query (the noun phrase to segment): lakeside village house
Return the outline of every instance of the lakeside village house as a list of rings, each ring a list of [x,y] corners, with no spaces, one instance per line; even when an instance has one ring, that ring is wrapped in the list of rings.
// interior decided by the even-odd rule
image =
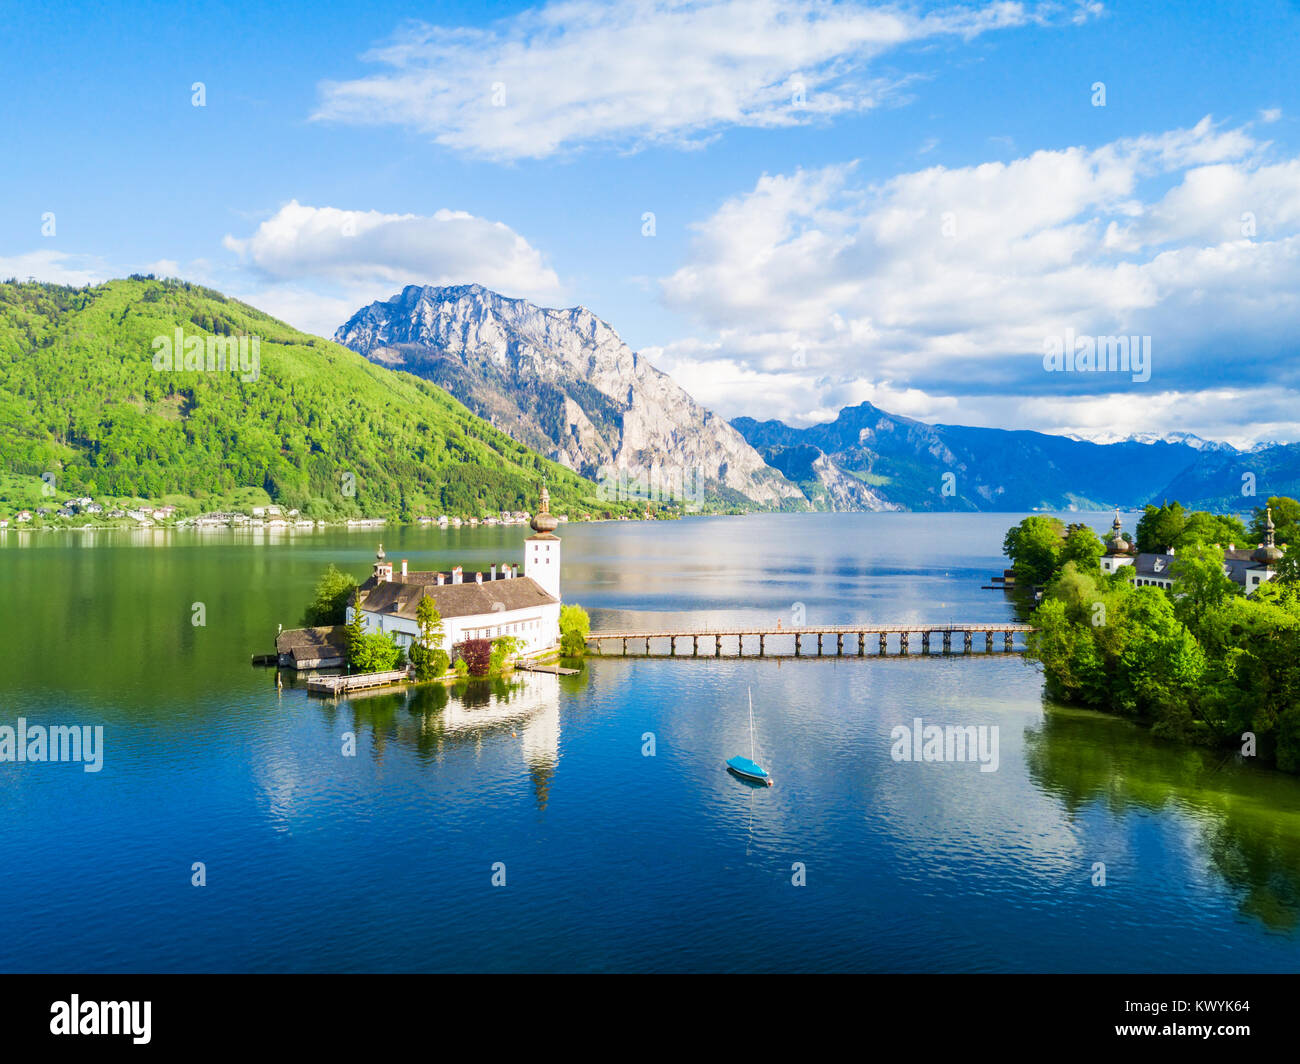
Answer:
[[[359,587],[365,631],[390,633],[400,647],[409,648],[418,638],[417,608],[425,594],[432,598],[443,621],[443,647],[454,657],[453,647],[467,639],[512,636],[522,641],[521,655],[555,646],[559,637],[561,541],[554,533],[559,521],[549,510],[549,493],[543,485],[539,511],[529,523],[534,533],[525,540],[523,576],[517,564],[493,564],[488,571],[465,574],[460,566],[447,571],[410,571],[404,559],[396,572],[380,545],[371,575]],[[346,659],[346,629],[342,626],[283,631],[276,640],[279,664],[297,669],[340,667]],[[351,621],[355,611],[350,604],[346,616]]]
[[[1134,566],[1134,583],[1139,586],[1156,586],[1169,589],[1174,585],[1171,570],[1176,551],[1171,547],[1168,553],[1137,553],[1133,545],[1122,538],[1120,517],[1117,510],[1110,537],[1105,541],[1106,551],[1099,563],[1102,570],[1113,574],[1122,566]],[[1266,512],[1265,541],[1253,550],[1229,544],[1224,551],[1224,574],[1241,586],[1248,596],[1262,584],[1276,576],[1275,566],[1283,556],[1283,550],[1275,545],[1275,528],[1270,507]]]

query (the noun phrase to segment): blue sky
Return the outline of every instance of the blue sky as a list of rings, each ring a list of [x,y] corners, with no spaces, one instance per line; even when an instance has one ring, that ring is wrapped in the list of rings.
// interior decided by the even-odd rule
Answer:
[[[812,0],[592,3],[576,0],[557,5],[306,3],[263,12],[228,4],[53,4],[0,13],[0,130],[7,155],[0,209],[0,273],[85,284],[145,269],[207,283],[325,336],[357,308],[411,283],[478,283],[551,306],[585,305],[719,413],[812,422],[862,399],[925,420],[1110,436],[1183,430],[1240,442],[1300,438],[1295,339],[1300,320],[1300,110],[1293,67],[1300,12],[1295,3],[826,4]],[[1150,336],[1151,373],[1052,373],[1043,368],[1044,345],[1065,334]]]

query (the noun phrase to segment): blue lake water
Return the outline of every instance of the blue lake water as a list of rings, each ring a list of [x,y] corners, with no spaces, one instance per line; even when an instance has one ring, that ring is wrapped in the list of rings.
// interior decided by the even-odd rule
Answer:
[[[294,626],[319,572],[329,561],[364,576],[378,540],[414,568],[520,560],[520,528],[288,534],[70,533],[0,537],[0,640],[6,659],[0,722],[103,725],[106,756],[98,774],[67,764],[0,764],[0,969],[7,971],[844,970],[883,971],[1295,971],[1300,960],[1300,780],[1216,754],[1160,742],[1121,719],[1044,703],[1038,670],[1015,655],[858,658],[854,639],[841,660],[764,658],[590,659],[580,677],[529,675],[448,695],[434,687],[327,702],[248,664],[249,653],[268,651],[277,625]],[[589,608],[595,628],[746,621],[823,623],[1012,620],[1004,595],[979,588],[1002,568],[1001,537],[1019,515],[854,514],[765,516],[563,526],[564,596]],[[999,766],[894,761],[890,730],[920,717],[925,723],[998,727]],[[772,789],[751,788],[723,771],[725,758],[750,751],[746,694],[752,689],[759,758],[777,779]],[[207,886],[190,885],[194,862],[204,862]],[[356,757],[342,754],[346,734],[356,735]]]

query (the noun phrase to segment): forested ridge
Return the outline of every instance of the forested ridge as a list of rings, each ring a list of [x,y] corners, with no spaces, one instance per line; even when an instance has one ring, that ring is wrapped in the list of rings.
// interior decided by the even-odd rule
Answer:
[[[241,488],[263,488],[272,499],[312,517],[379,516],[408,519],[423,513],[465,515],[535,509],[539,482],[546,476],[555,510],[576,515],[627,511],[628,507],[598,498],[596,485],[515,442],[477,417],[435,384],[374,365],[340,345],[303,333],[243,303],[196,284],[138,276],[86,288],[8,281],[0,289],[0,471],[33,477],[54,473],[59,494],[156,499],[178,495],[196,499],[196,508]],[[179,327],[186,337],[258,337],[259,364],[253,374],[238,369],[171,370],[155,368],[156,339],[174,337]]]

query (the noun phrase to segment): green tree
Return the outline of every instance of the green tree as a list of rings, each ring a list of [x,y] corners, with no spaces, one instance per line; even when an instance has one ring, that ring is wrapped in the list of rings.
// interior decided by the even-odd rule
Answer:
[[[1097,569],[1100,557],[1105,553],[1105,546],[1092,528],[1084,524],[1073,524],[1069,526],[1058,556],[1058,562],[1062,566],[1072,561],[1082,570]]]
[[[1138,523],[1136,533],[1136,545],[1139,552],[1146,553],[1167,553],[1169,546],[1175,546],[1185,527],[1186,517],[1183,507],[1176,501],[1171,504],[1165,503],[1158,507],[1151,505],[1145,506],[1143,516]]]
[[[1028,588],[1046,584],[1060,566],[1060,555],[1066,532],[1065,527],[1059,519],[1043,515],[1033,515],[1025,519],[1008,531],[1004,539],[1004,552],[1011,561],[1018,587]]]
[[[1239,586],[1224,572],[1224,551],[1213,545],[1192,545],[1177,553],[1170,570],[1174,583],[1174,603],[1176,616],[1195,634],[1199,635],[1208,615],[1221,607],[1228,598],[1240,593]]]
[[[305,611],[301,622],[304,627],[337,625],[346,623],[347,607],[357,588],[356,581],[330,563],[317,583],[313,597]]]
[[[426,593],[420,600],[416,616],[419,635],[410,648],[410,659],[419,680],[426,680],[443,675],[447,669],[448,656],[443,649],[444,629],[441,617],[433,597]]]
[[[366,634],[365,621],[361,603],[362,599],[360,589],[356,588],[353,595],[353,607],[351,619],[347,623],[348,663],[351,668],[358,669],[363,652],[362,648]]]
[[[587,636],[590,632],[590,620],[586,611],[578,604],[566,604],[561,607],[559,622],[561,637],[561,650],[564,655],[572,657],[582,656],[585,652]]]
[[[1187,516],[1183,529],[1174,542],[1174,546],[1179,550],[1200,544],[1218,544],[1225,548],[1230,544],[1243,548],[1249,541],[1247,529],[1240,519],[1232,515],[1217,515],[1204,511],[1196,511]]]

